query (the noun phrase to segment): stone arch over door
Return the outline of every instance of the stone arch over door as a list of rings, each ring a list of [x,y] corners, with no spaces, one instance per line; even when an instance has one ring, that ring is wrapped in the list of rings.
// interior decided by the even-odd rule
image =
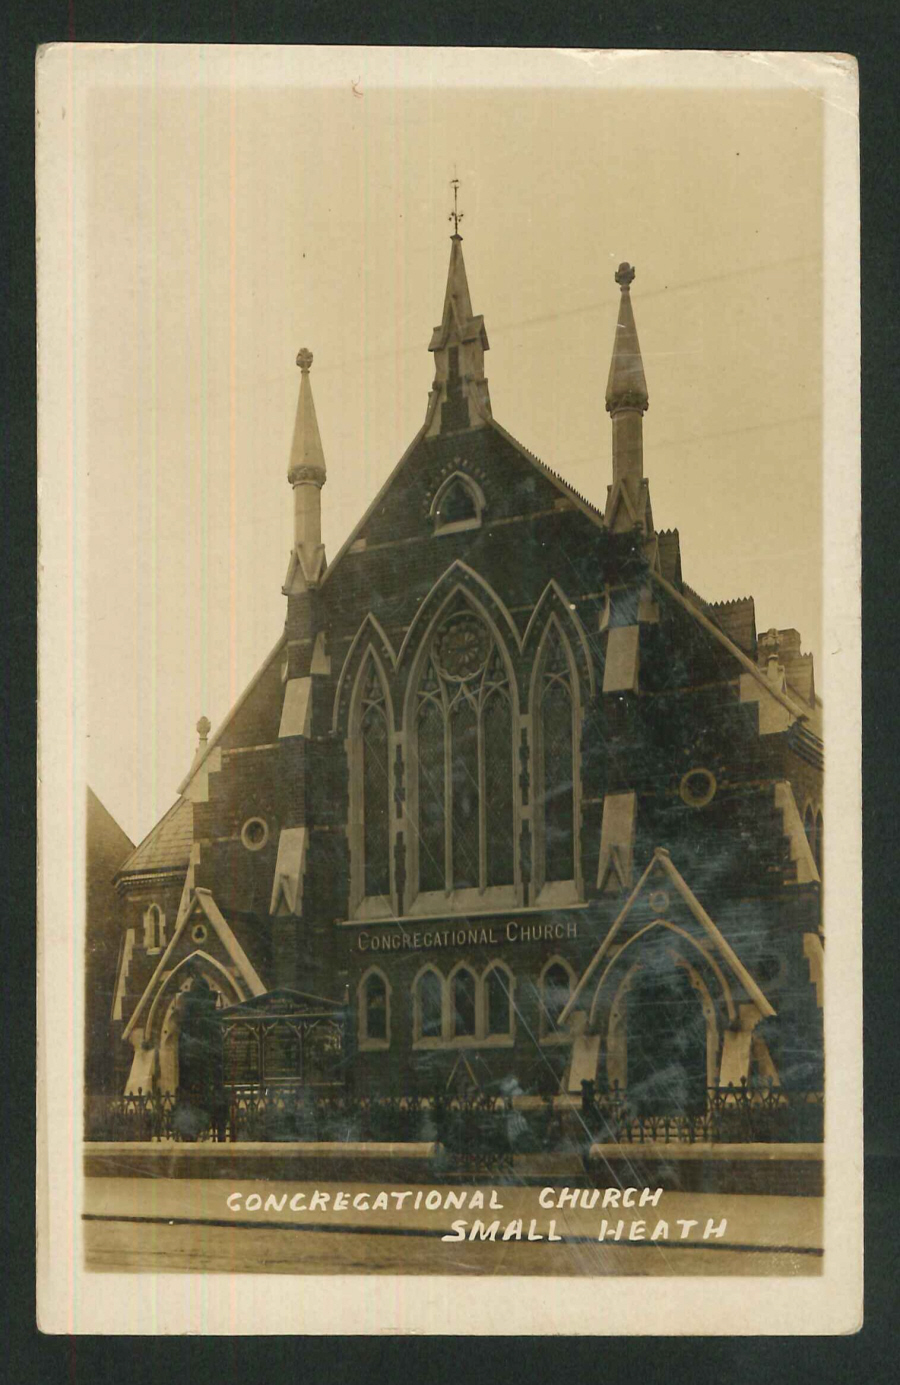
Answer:
[[[737,1017],[731,990],[720,968],[686,931],[659,920],[634,935],[609,964],[596,989],[590,1012],[590,1028],[602,1035],[598,1076],[602,1082],[627,1093],[629,1107],[640,1115],[674,1115],[696,1113],[704,1108],[707,1089],[718,1084],[723,1032]]]
[[[223,1006],[237,1003],[247,998],[243,989],[224,967],[205,952],[196,951],[181,961],[165,980],[157,993],[150,1011],[144,1042],[145,1047],[155,1048],[157,1052],[156,1079],[160,1091],[175,1091],[181,1084],[179,1054],[184,1007],[180,999],[198,977],[221,999],[218,1003]]]

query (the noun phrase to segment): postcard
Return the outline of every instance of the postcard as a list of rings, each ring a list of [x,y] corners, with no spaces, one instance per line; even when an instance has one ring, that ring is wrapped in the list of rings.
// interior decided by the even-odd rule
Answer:
[[[73,1333],[786,1334],[854,1332],[862,1318],[858,132],[856,62],[829,54],[59,44],[37,55],[40,618],[38,1303],[42,1330]]]

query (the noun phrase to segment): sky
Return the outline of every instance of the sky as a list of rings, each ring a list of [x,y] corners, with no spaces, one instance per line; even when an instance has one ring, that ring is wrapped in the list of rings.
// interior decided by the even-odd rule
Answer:
[[[822,100],[808,89],[679,89],[607,83],[601,72],[572,86],[452,88],[436,63],[420,86],[373,84],[349,68],[332,85],[223,77],[199,58],[173,78],[164,49],[133,52],[126,79],[91,90],[72,149],[81,218],[76,265],[75,401],[87,478],[87,518],[81,529],[88,681],[89,784],[135,842],[172,803],[193,756],[201,714],[217,726],[281,634],[292,519],[287,463],[300,376],[294,360],[301,345],[313,350],[312,384],[329,476],[322,497],[325,551],[332,558],[422,423],[433,369],[427,343],[441,313],[450,245],[451,178],[459,177],[464,250],[474,311],[484,315],[490,345],[485,365],[495,419],[601,508],[611,474],[611,431],[603,400],[617,311],[616,265],[627,259],[637,267],[632,296],[651,402],[644,420],[644,461],[657,527],[680,529],[684,579],[708,601],[754,595],[758,626],[800,629],[804,648],[820,654],[822,587]]]

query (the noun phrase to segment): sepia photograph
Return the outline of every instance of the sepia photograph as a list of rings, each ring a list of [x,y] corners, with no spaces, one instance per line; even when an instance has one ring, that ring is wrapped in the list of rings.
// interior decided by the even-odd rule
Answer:
[[[858,192],[855,62],[835,55],[61,45],[38,55],[41,623],[39,1296],[50,1331],[798,1332],[851,1330],[861,1314],[858,492]],[[371,1309],[350,1311],[340,1287],[364,1276]],[[638,1280],[666,1277],[665,1296],[649,1306]]]

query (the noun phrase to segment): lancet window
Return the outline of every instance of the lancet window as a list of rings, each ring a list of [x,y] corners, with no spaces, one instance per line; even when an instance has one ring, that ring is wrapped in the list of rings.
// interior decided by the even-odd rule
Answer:
[[[384,690],[374,663],[371,658],[363,675],[362,691],[358,710],[361,748],[360,810],[362,821],[362,893],[367,897],[390,896],[390,814],[389,726]]]
[[[474,611],[460,608],[439,627],[427,651],[414,703],[417,778],[418,884],[420,892],[512,887],[515,880],[515,813],[513,767],[514,705],[505,663],[490,629]]]
[[[574,979],[574,974],[568,964],[558,957],[549,961],[542,972],[541,981],[541,1012],[542,1016],[541,1029],[544,1036],[555,1034],[558,1030],[558,1021],[570,998]]]
[[[465,1047],[507,1045],[514,1036],[514,976],[501,960],[492,960],[480,977],[467,962],[460,962],[446,979],[430,964],[425,967],[413,981],[413,1037],[416,1044],[432,1047]]]
[[[512,975],[502,963],[496,963],[487,971],[484,982],[485,1033],[489,1036],[509,1035],[512,1030]]]
[[[150,951],[160,951],[165,945],[165,915],[157,904],[152,904],[146,910],[144,916],[144,947]]]
[[[543,884],[570,880],[575,878],[576,774],[575,747],[575,720],[576,698],[571,665],[559,628],[554,625],[550,629],[541,660],[536,709],[539,728],[538,746],[541,789]]]
[[[386,978],[380,970],[373,968],[361,980],[358,991],[358,1013],[360,1042],[366,1047],[387,1047],[390,1040],[390,988]]]

